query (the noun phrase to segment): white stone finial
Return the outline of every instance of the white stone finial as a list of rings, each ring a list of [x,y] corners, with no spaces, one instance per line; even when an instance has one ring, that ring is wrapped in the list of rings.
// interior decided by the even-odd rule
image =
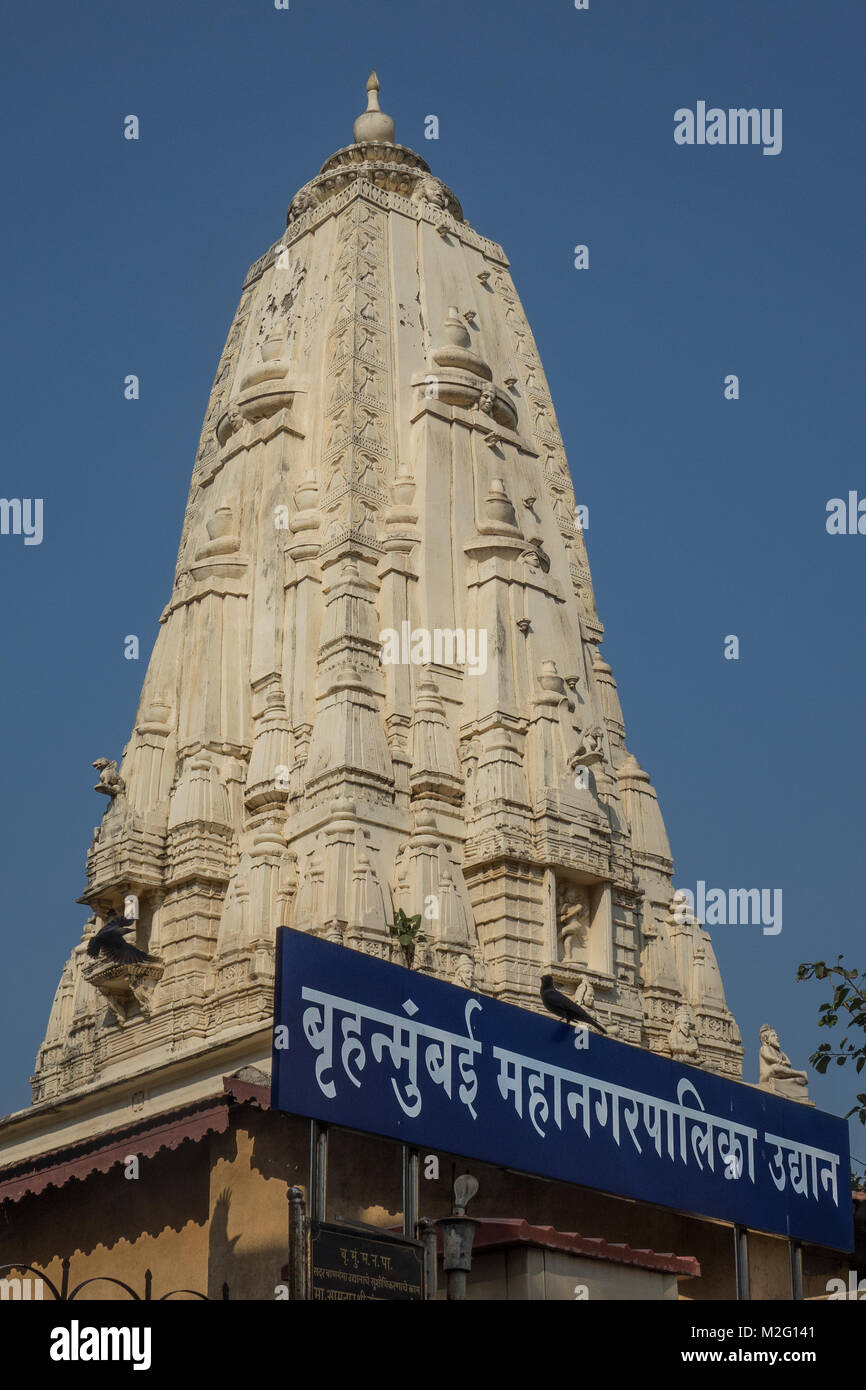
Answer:
[[[382,111],[379,105],[379,80],[374,69],[366,82],[367,98],[367,110],[355,120],[353,127],[354,140],[356,144],[372,142],[377,143],[393,143],[395,131],[394,120]]]

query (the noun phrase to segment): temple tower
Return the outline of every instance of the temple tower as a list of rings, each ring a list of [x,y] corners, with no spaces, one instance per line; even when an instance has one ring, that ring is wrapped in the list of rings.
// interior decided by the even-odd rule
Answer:
[[[397,909],[424,914],[414,967],[534,1009],[543,972],[590,1003],[607,1030],[622,1040],[675,1056],[674,1017],[692,1018],[698,1065],[739,1077],[742,1052],[708,935],[673,899],[673,862],[654,787],[628,748],[615,680],[600,652],[602,636],[577,503],[547,381],[502,248],[470,228],[455,197],[417,154],[396,142],[373,75],[353,137],[290,202],[285,233],[250,269],[217,371],[194,465],[174,582],[144,683],[134,728],[117,770],[102,758],[98,788],[109,800],[88,855],[84,901],[93,913],[62,974],[33,1082],[35,1102],[68,1097],[119,1078],[176,1072],[186,1086],[246,1063],[268,1066],[275,927],[284,922],[385,959],[403,959],[389,926]],[[139,898],[138,942],[156,961],[127,967],[88,959],[85,943],[130,892]]]

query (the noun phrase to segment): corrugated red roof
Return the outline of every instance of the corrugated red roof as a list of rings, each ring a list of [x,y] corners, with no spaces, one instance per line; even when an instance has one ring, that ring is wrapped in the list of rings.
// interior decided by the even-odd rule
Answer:
[[[0,1201],[15,1201],[29,1193],[36,1194],[52,1186],[59,1188],[72,1179],[82,1179],[95,1172],[107,1172],[132,1153],[142,1157],[151,1157],[162,1149],[174,1149],[187,1140],[199,1140],[208,1132],[222,1132],[229,1126],[228,1108],[224,1099],[192,1111],[188,1110],[149,1127],[144,1124],[108,1132],[81,1144],[50,1152],[24,1164],[18,1164],[0,1174]]]
[[[591,1258],[671,1273],[681,1276],[700,1277],[700,1264],[694,1257],[655,1252],[648,1249],[635,1249],[625,1244],[611,1243],[601,1238],[586,1237],[574,1232],[561,1232],[550,1226],[535,1226],[520,1218],[478,1218],[479,1223],[473,1243],[473,1252],[522,1245],[565,1251]]]
[[[39,1155],[33,1159],[18,1163],[0,1171],[0,1201],[17,1201],[28,1193],[37,1194],[49,1187],[60,1187],[72,1179],[82,1180],[94,1172],[107,1172],[132,1154],[150,1158],[163,1149],[175,1149],[184,1142],[200,1140],[207,1132],[223,1133],[229,1126],[229,1107],[232,1102],[257,1104],[261,1109],[268,1107],[268,1088],[234,1077],[223,1077],[223,1095],[211,1096],[191,1105],[148,1118]]]

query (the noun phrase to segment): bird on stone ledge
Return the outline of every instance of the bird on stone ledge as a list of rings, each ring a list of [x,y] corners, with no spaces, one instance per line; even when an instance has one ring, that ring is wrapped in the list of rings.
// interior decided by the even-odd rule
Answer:
[[[555,987],[552,976],[548,974],[542,977],[540,994],[542,1000],[549,1011],[561,1017],[567,1021],[577,1023],[584,1026],[590,1026],[602,1034],[606,1031],[596,1019]]]
[[[115,963],[126,964],[157,959],[124,940],[124,935],[137,926],[134,919],[121,918],[115,915],[110,918],[90,940],[87,946],[87,954],[95,959],[102,953]]]

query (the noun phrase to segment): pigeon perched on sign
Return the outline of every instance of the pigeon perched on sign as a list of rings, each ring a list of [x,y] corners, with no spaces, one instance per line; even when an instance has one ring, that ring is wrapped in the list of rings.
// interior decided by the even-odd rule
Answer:
[[[135,920],[113,916],[104,925],[89,941],[87,947],[87,954],[95,959],[101,955],[118,964],[129,964],[144,961],[151,961],[156,958],[141,950],[124,939],[125,934],[136,927]]]
[[[595,1018],[560,991],[554,985],[552,976],[548,974],[542,977],[541,984],[541,998],[548,1010],[569,1022],[573,1022],[585,1026],[590,1026],[604,1035],[605,1030]]]

